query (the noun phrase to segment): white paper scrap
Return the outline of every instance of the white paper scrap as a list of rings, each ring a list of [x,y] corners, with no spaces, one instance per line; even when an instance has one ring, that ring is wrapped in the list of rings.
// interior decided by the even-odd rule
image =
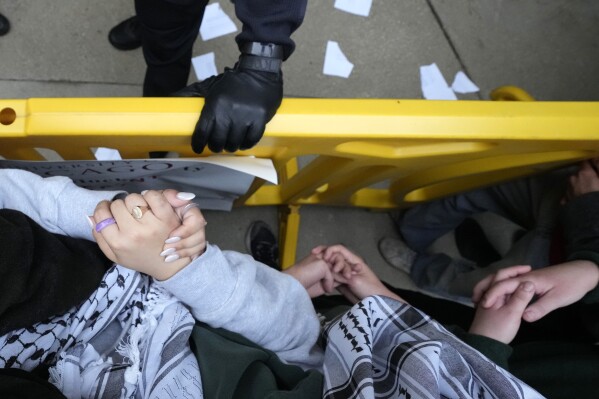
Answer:
[[[97,161],[106,161],[121,160],[122,158],[120,155],[119,151],[115,149],[103,147],[97,147],[94,151],[94,155]]]
[[[218,2],[206,6],[200,29],[200,37],[205,41],[232,33],[237,31],[237,27],[231,18],[223,10]]]
[[[457,97],[446,81],[441,72],[435,63],[430,65],[420,66],[421,86],[424,98],[431,100],[457,100]]]
[[[323,69],[323,74],[348,78],[350,75],[354,66],[346,57],[341,50],[338,43],[334,41],[328,41],[327,44]]]
[[[335,0],[334,7],[340,10],[350,13],[366,17],[369,16],[370,11],[372,3],[372,0]]]
[[[479,87],[470,80],[464,72],[460,71],[456,75],[453,82],[451,87],[454,92],[465,94],[466,93],[473,93],[479,91]]]
[[[196,76],[200,81],[212,76],[218,75],[218,73],[215,62],[215,55],[214,51],[209,53],[198,56],[192,58],[192,62]]]

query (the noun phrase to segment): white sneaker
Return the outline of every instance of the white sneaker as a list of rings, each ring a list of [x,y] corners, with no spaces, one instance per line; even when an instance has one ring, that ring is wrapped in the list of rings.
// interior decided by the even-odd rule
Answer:
[[[417,254],[416,252],[409,248],[407,244],[398,238],[388,237],[383,237],[378,244],[379,251],[382,256],[389,264],[397,269],[409,274],[414,260]]]

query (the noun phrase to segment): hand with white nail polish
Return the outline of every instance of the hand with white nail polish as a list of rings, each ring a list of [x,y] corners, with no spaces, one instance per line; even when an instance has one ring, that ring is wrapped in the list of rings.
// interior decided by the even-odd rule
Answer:
[[[190,203],[190,198],[194,195],[187,193],[178,193],[174,190],[147,190],[140,199],[140,194],[131,194],[123,200],[117,200],[112,202],[104,201],[97,205],[93,218],[94,223],[114,217],[115,222],[93,233],[101,249],[109,259],[121,265],[149,275],[159,280],[168,279],[192,262],[192,257],[205,250],[204,223],[198,223],[199,210],[193,206],[185,215],[181,210]],[[131,207],[143,199],[148,207],[140,219],[131,214]],[[195,216],[188,216],[193,209]],[[204,245],[197,245],[200,241]]]
[[[165,262],[172,262],[177,259],[173,256],[175,253],[181,258],[188,258],[195,259],[204,253],[207,245],[205,231],[206,222],[197,204],[190,202],[196,196],[192,193],[178,192],[171,190],[165,190],[163,193],[167,200],[175,210],[181,221],[181,225],[173,230],[164,244],[163,250],[175,249],[175,252],[169,252],[165,257]]]

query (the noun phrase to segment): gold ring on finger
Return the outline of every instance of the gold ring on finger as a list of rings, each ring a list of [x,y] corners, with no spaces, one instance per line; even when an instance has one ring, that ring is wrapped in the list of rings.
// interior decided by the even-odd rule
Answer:
[[[132,209],[131,214],[133,217],[134,218],[138,220],[142,218],[145,213],[146,212],[147,212],[149,208],[146,206],[139,205],[137,206],[136,206]]]

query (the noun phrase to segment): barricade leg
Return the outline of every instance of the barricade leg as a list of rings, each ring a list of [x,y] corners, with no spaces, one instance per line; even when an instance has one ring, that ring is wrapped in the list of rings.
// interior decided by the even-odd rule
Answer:
[[[279,225],[280,229],[279,234],[280,240],[280,247],[279,245],[281,266],[283,270],[288,268],[295,263],[297,248],[297,244],[299,236],[300,216],[299,210],[300,206],[296,205],[291,205],[287,206],[281,206],[279,209]]]

